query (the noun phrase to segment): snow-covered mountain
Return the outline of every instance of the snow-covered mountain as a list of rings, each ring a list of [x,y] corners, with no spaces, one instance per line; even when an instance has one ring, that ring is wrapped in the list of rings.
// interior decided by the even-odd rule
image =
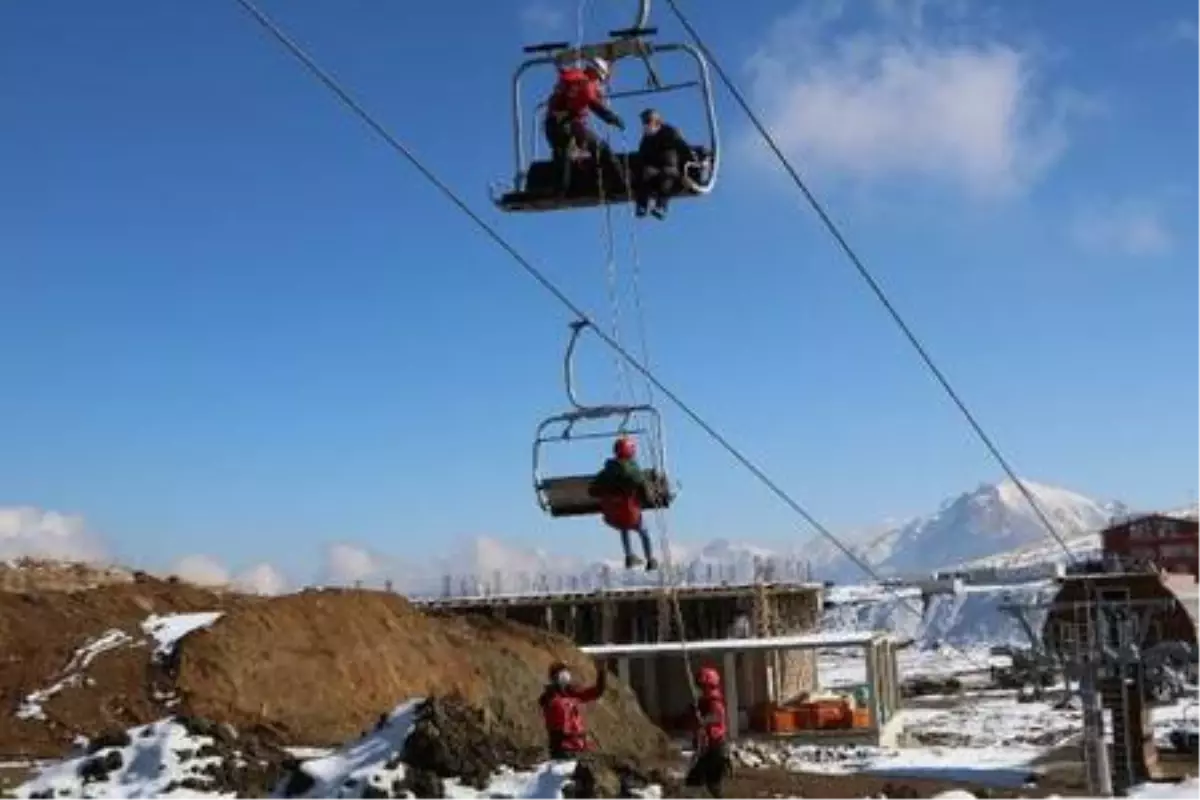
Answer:
[[[933,596],[924,610],[919,590],[911,588],[890,589],[862,586],[837,587],[828,594],[822,620],[822,629],[831,631],[888,630],[900,636],[913,639],[922,648],[940,642],[959,647],[970,647],[1006,644],[1027,647],[1030,643],[1029,634],[1015,616],[1002,610],[1006,603],[1027,607],[1026,614],[1033,631],[1041,630],[1045,612],[1035,608],[1051,599],[1059,587],[1052,581],[1035,581],[1007,586],[967,586],[959,593]]]
[[[1017,487],[1007,480],[984,485],[946,500],[934,513],[899,522],[891,521],[840,534],[844,542],[881,575],[905,575],[965,564],[977,564],[1005,553],[1024,565],[1052,558],[1057,548]],[[331,554],[326,574],[332,582],[343,583],[360,580],[369,585],[389,579],[402,591],[423,594],[494,592],[587,589],[614,582],[624,584],[657,582],[656,576],[626,571],[617,560],[591,561],[569,554],[524,547],[493,537],[477,537],[446,556],[422,563],[419,567],[363,552],[344,544]],[[672,561],[692,582],[749,581],[764,564],[770,564],[778,579],[862,582],[866,577],[861,569],[831,543],[816,536],[774,549],[719,538],[708,543],[672,542]],[[1094,547],[1095,534],[1128,508],[1117,502],[1102,502],[1065,489],[1023,481],[1062,537],[1083,550]]]
[[[936,512],[911,520],[859,545],[855,551],[883,575],[926,572],[1053,540],[1017,486],[1009,479],[996,484],[985,484],[944,502]],[[1021,480],[1061,537],[1071,540],[1104,528],[1113,516],[1128,511],[1120,502],[1101,502],[1068,490]],[[862,570],[839,554],[826,563],[817,566],[817,571],[833,580],[858,580]]]

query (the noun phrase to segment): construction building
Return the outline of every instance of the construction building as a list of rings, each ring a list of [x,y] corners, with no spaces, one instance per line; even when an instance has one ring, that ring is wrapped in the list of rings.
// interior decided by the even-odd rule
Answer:
[[[563,635],[593,657],[604,660],[635,691],[646,713],[667,731],[680,731],[692,725],[691,692],[678,631],[681,624],[693,669],[706,662],[723,671],[733,736],[755,730],[827,740],[831,737],[867,743],[878,742],[895,715],[899,700],[895,647],[892,637],[874,634],[825,635],[818,633],[824,584],[754,582],[730,585],[685,585],[674,588],[678,609],[661,586],[614,587],[587,591],[416,599],[422,607],[442,613],[476,613],[496,616]],[[817,651],[824,646],[859,649],[867,663],[867,683],[860,691],[860,715],[828,730],[775,724],[781,716],[800,712],[782,710],[818,691]]]

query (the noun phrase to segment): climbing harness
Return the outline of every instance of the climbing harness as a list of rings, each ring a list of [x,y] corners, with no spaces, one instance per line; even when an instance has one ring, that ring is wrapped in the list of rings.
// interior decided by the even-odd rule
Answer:
[[[548,211],[594,207],[604,202],[631,202],[631,182],[622,181],[610,164],[590,165],[594,168],[569,168],[569,179],[564,191],[562,167],[552,159],[536,160],[538,132],[546,102],[535,105],[530,146],[525,141],[521,86],[524,74],[532,68],[550,66],[556,70],[592,58],[601,58],[614,66],[620,59],[639,58],[647,69],[646,87],[609,94],[609,100],[699,89],[705,115],[708,140],[705,146],[694,147],[683,165],[681,180],[672,195],[682,198],[705,196],[716,186],[719,162],[719,138],[708,65],[700,51],[686,43],[657,44],[650,40],[658,31],[648,25],[651,0],[639,0],[634,26],[609,32],[608,41],[573,46],[568,42],[552,42],[524,47],[524,52],[533,55],[518,66],[512,79],[512,117],[515,172],[510,185],[493,184],[490,188],[492,203],[505,212]],[[677,83],[663,84],[654,67],[654,57],[683,55],[691,59],[695,69],[694,79]],[[640,176],[640,155],[634,150],[615,155],[626,175]],[[601,201],[600,182],[621,190],[609,192],[607,201]]]

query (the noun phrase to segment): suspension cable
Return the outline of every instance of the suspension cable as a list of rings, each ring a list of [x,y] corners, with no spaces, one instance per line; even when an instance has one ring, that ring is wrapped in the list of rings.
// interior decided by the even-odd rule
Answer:
[[[1040,522],[1066,553],[1069,561],[1076,562],[1076,557],[1035,498],[942,372],[838,227],[783,152],[711,50],[680,9],[676,0],[665,0],[673,13],[690,36],[792,180],[855,268],[915,350],[927,368],[964,417],[973,431],[1024,497]]]
[[[619,343],[594,322],[592,317],[503,236],[494,226],[483,218],[414,154],[412,150],[393,134],[357,101],[297,43],[250,0],[234,0],[313,74],[320,82],[467,217],[490,239],[505,252],[532,278],[578,319],[589,324],[601,340],[651,383],[658,391],[798,516],[829,541],[852,562],[910,610],[923,615],[902,595],[884,583],[883,579],[868,563],[845,544],[752,460]],[[966,652],[960,651],[967,660],[978,665]]]

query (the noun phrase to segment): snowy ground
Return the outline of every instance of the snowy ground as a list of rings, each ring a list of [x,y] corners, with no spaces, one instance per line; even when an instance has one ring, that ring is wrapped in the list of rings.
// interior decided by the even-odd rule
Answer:
[[[15,797],[51,796],[135,798],[148,797],[234,797],[234,792],[222,791],[215,779],[220,770],[220,757],[206,755],[215,743],[211,737],[194,735],[176,721],[168,719],[131,729],[127,744],[103,748],[41,768],[39,775],[15,789]],[[418,697],[397,706],[375,730],[335,751],[295,748],[297,755],[312,756],[301,768],[312,784],[298,797],[317,798],[355,798],[367,796],[403,796],[407,771],[399,756],[413,727],[415,711],[422,701]],[[507,797],[512,798],[560,798],[577,765],[573,762],[547,762],[531,770],[501,769],[482,791],[453,780],[444,781],[445,798]],[[659,797],[659,787],[649,787],[642,797]],[[282,784],[272,796],[284,797]]]

